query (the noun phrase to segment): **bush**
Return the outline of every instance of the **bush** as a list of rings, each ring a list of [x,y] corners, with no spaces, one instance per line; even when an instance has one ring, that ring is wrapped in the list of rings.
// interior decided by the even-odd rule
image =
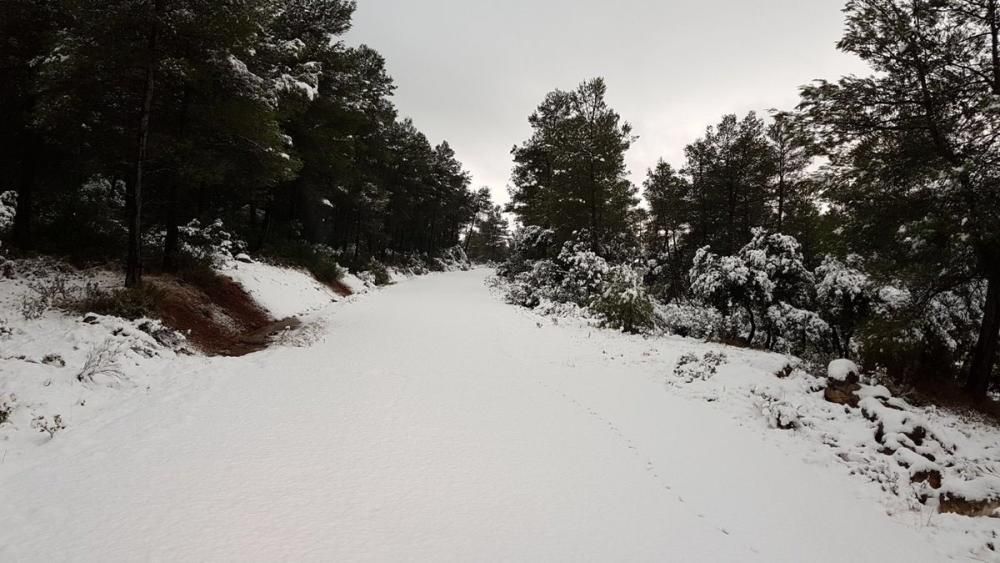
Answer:
[[[179,234],[182,252],[200,259],[207,259],[213,262],[220,259],[230,258],[246,251],[247,244],[225,229],[223,221],[219,218],[204,228],[196,218],[179,230]]]
[[[640,333],[653,327],[653,304],[646,292],[640,275],[629,266],[615,266],[608,271],[606,281],[603,285],[603,291],[591,302],[591,309],[603,317],[606,326],[632,333]]]
[[[814,284],[813,274],[805,268],[800,245],[793,237],[779,234],[768,234],[764,229],[754,229],[752,240],[733,256],[717,256],[704,247],[696,253],[690,273],[692,294],[714,306],[727,317],[734,318],[738,315],[744,315],[748,326],[725,336],[736,339],[746,333],[745,341],[749,345],[754,345],[760,323],[766,328],[766,345],[771,346],[776,338],[782,337],[773,324],[768,325],[768,309],[773,306],[798,308],[807,304]]]
[[[162,292],[148,283],[135,288],[124,288],[107,291],[92,283],[87,285],[81,297],[66,303],[62,307],[81,314],[92,313],[134,320],[156,316]]]
[[[386,266],[377,260],[373,259],[367,265],[366,270],[371,274],[373,283],[378,286],[384,286],[392,283],[392,279]]]
[[[656,308],[655,312],[657,325],[669,332],[679,336],[704,339],[713,338],[718,332],[722,323],[722,315],[713,307],[689,303],[671,303]]]
[[[718,368],[728,362],[728,358],[726,354],[722,352],[715,352],[711,351],[706,353],[700,359],[696,354],[692,353],[686,354],[679,359],[674,368],[673,372],[674,376],[682,380],[683,382],[690,383],[696,380],[707,380],[716,375]]]
[[[177,263],[177,275],[182,281],[199,288],[209,288],[221,286],[224,282],[223,276],[215,269],[214,260],[210,257],[203,255],[194,255],[187,252],[183,252],[178,256]]]
[[[13,225],[16,212],[17,193],[13,191],[0,192],[0,234],[7,232]]]
[[[562,271],[561,280],[559,284],[559,294],[555,296],[555,300],[562,302],[572,302],[582,306],[588,306],[598,296],[604,292],[604,286],[611,269],[606,260],[593,252],[585,249],[581,245],[567,242],[557,258],[556,263]]]
[[[121,348],[112,338],[108,338],[89,352],[84,366],[77,375],[78,381],[85,383],[95,383],[97,377],[102,376],[118,380],[124,378],[124,374],[118,360],[121,353]]]
[[[507,261],[498,268],[498,275],[512,280],[519,274],[529,271],[532,267],[533,262],[553,257],[555,245],[555,232],[550,229],[545,229],[541,227],[532,225],[523,227],[514,233],[510,255]]]
[[[33,293],[22,296],[20,307],[21,314],[25,320],[35,320],[41,318],[50,308],[62,305],[73,299],[73,290],[70,286],[67,278],[61,275],[57,275],[44,281],[33,283],[28,286]]]
[[[342,279],[345,273],[344,269],[339,266],[337,253],[328,247],[321,245],[313,245],[300,241],[287,240],[281,243],[273,244],[265,249],[264,254],[272,261],[285,266],[302,268],[308,271],[319,281],[326,284],[331,284]]]

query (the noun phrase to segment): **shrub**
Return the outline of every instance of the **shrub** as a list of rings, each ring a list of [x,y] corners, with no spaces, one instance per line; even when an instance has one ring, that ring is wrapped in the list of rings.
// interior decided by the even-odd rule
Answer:
[[[0,192],[0,235],[9,230],[13,225],[16,212],[17,192],[13,191]]]
[[[541,260],[553,257],[555,244],[555,232],[550,229],[545,229],[541,227],[532,225],[523,227],[514,233],[510,255],[507,261],[498,268],[498,275],[512,280],[519,274],[529,271],[534,261]]]
[[[716,375],[718,368],[728,362],[728,358],[725,353],[712,351],[705,353],[700,359],[696,354],[692,353],[686,354],[679,359],[673,371],[674,376],[687,383],[697,380],[706,380]]]
[[[604,292],[605,278],[609,276],[611,268],[605,260],[592,251],[583,249],[581,245],[567,242],[557,258],[556,263],[562,271],[559,293],[555,299],[561,302],[572,302],[582,306],[589,306],[593,300]]]
[[[378,286],[384,286],[392,283],[392,279],[386,266],[377,260],[373,259],[369,261],[366,270],[372,275],[372,281]]]
[[[0,396],[0,425],[6,423],[14,409],[17,399],[15,394],[11,393],[5,396]]]
[[[615,266],[608,271],[606,281],[603,285],[603,290],[592,302],[591,309],[603,317],[606,326],[634,333],[644,332],[653,327],[653,304],[646,292],[640,275],[629,266]]]
[[[208,259],[213,262],[219,259],[229,258],[245,251],[247,247],[246,243],[225,229],[223,221],[219,219],[205,227],[196,219],[179,229],[179,236],[181,243],[181,249],[185,253],[201,259]]]
[[[713,307],[691,303],[672,303],[657,307],[655,311],[657,324],[666,331],[679,336],[706,339],[711,338],[717,334],[722,322],[722,315]]]
[[[29,287],[33,293],[22,296],[20,307],[21,314],[25,320],[35,320],[41,318],[50,308],[59,306],[73,298],[73,290],[70,286],[66,277],[58,275],[41,282],[31,283]]]
[[[852,341],[863,319],[869,315],[874,299],[874,285],[866,273],[860,269],[860,256],[849,256],[846,263],[828,255],[815,271],[817,311],[831,327],[831,335],[837,355],[848,358],[852,352]]]
[[[30,426],[42,433],[47,433],[50,438],[54,437],[55,433],[66,428],[61,416],[57,414],[50,420],[44,416],[38,416],[33,419]]]
[[[758,332],[758,321],[767,322],[768,307],[785,303],[794,308],[807,303],[813,283],[812,274],[805,268],[800,246],[793,237],[779,234],[768,234],[764,229],[754,229],[753,239],[735,255],[720,257],[703,248],[697,252],[690,273],[691,289],[695,296],[716,307],[728,318],[740,313],[745,314],[748,325],[747,343],[753,345]],[[772,325],[767,336],[767,344],[771,344],[776,336]]]
[[[214,261],[211,257],[204,255],[195,255],[187,252],[183,252],[178,256],[177,267],[177,276],[183,281],[198,288],[205,288],[218,287],[224,283],[224,279],[215,268]]]
[[[77,375],[78,382],[93,383],[98,376],[104,376],[119,379],[123,378],[124,374],[118,360],[121,352],[116,340],[108,338],[89,352],[84,366]]]
[[[153,286],[148,284],[133,288],[122,288],[109,291],[101,288],[96,284],[90,283],[85,287],[82,297],[70,301],[63,306],[67,309],[81,314],[94,313],[101,315],[112,316],[132,320],[156,316],[162,292]]]
[[[326,284],[330,284],[340,280],[345,274],[344,269],[339,266],[337,253],[328,247],[321,245],[313,245],[300,241],[287,240],[280,243],[272,244],[266,248],[264,254],[273,261],[281,265],[303,268],[308,271],[319,281]]]

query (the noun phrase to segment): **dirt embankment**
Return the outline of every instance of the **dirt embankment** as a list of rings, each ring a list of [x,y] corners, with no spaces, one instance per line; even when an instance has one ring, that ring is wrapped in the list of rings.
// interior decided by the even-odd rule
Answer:
[[[260,307],[240,285],[228,277],[218,276],[212,279],[192,282],[168,275],[147,276],[147,282],[159,291],[158,308],[161,319],[168,326],[185,334],[189,342],[207,355],[238,356],[258,351],[266,347],[275,334],[298,327],[300,323],[297,319],[276,320]]]

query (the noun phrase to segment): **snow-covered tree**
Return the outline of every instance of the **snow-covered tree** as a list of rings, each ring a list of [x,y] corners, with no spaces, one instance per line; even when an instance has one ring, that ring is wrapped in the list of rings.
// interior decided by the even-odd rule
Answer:
[[[705,247],[697,251],[690,274],[692,294],[716,307],[725,315],[745,314],[748,327],[747,343],[754,343],[762,321],[766,323],[768,347],[773,343],[775,325],[767,323],[769,307],[783,303],[796,308],[808,300],[810,287],[813,281],[812,274],[806,269],[799,245],[794,238],[779,234],[770,234],[762,229],[755,229],[751,241],[732,256],[718,256]]]

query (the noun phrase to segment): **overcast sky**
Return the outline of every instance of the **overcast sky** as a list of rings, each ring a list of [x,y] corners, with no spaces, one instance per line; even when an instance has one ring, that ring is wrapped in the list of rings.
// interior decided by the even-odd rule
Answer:
[[[600,75],[607,79],[609,104],[631,123],[640,139],[630,150],[627,161],[634,181],[640,185],[645,173],[661,156],[677,167],[683,163],[683,148],[724,114],[792,108],[797,102],[797,87],[816,78],[832,78],[866,70],[859,61],[834,49],[843,27],[840,0],[360,0],[348,44],[368,44],[383,54],[397,87],[394,100],[402,116],[410,116],[434,144],[447,139],[473,177],[474,186],[491,186],[499,202],[506,201],[511,166],[510,149],[530,136],[527,118],[549,90],[572,89],[583,80]]]

